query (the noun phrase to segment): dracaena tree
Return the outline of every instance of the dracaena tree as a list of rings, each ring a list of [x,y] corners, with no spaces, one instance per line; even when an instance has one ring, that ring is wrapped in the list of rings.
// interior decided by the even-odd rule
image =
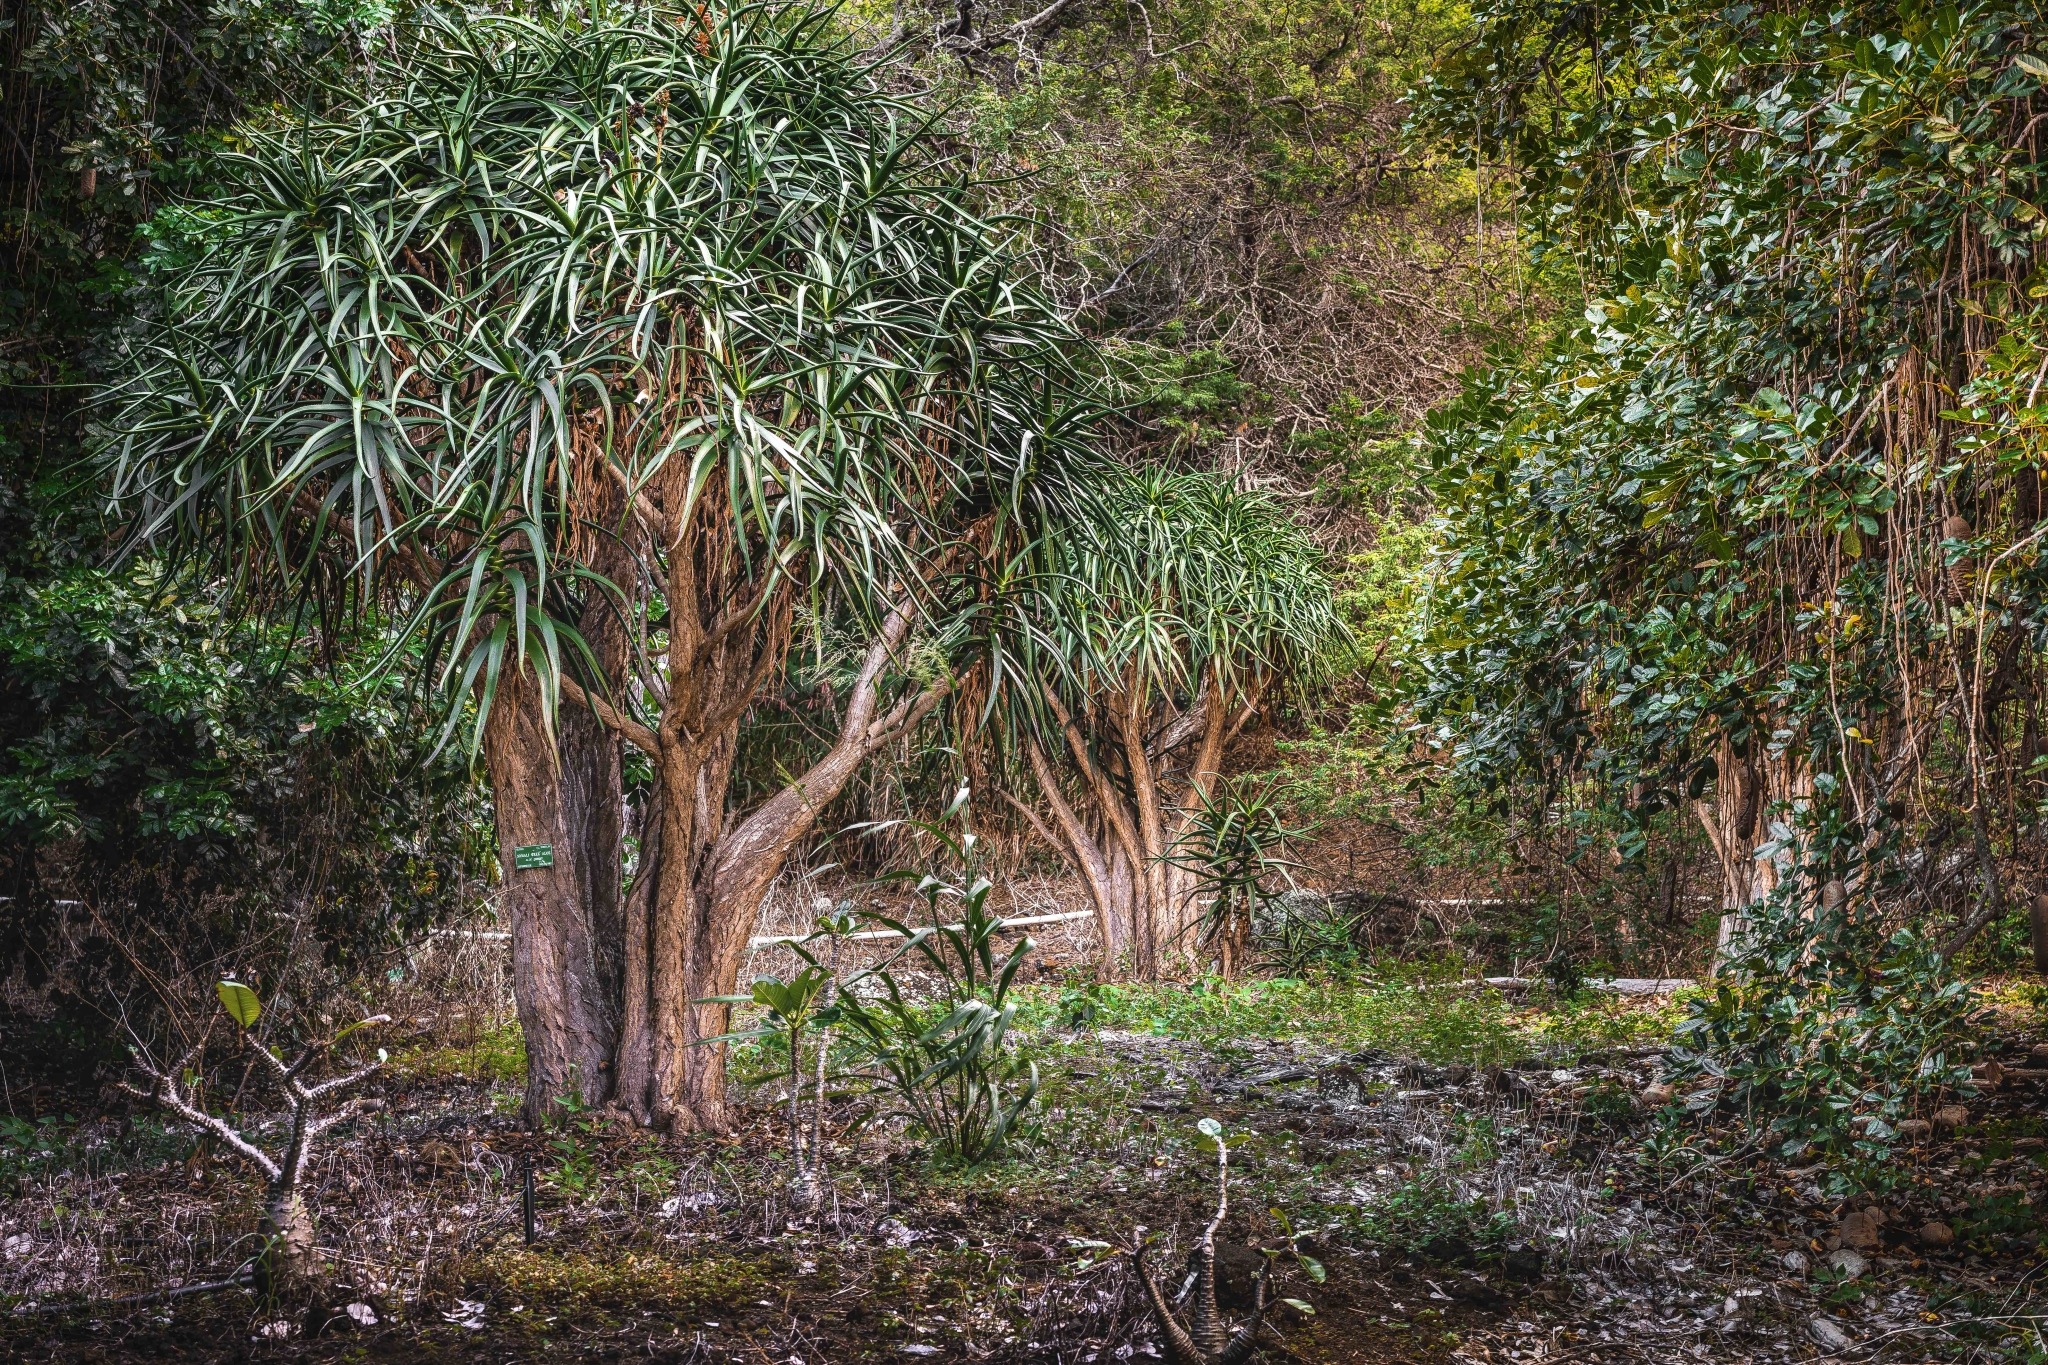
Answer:
[[[1028,566],[1013,578],[1019,623],[1009,655],[1023,755],[1058,828],[1045,833],[1071,856],[1091,894],[1106,958],[1154,976],[1191,965],[1199,952],[1204,905],[1199,867],[1182,849],[1219,777],[1225,746],[1283,684],[1314,680],[1344,636],[1323,549],[1270,495],[1238,490],[1227,475],[1150,470],[1126,473],[1093,486],[1057,534],[1042,537]]]
[[[375,582],[432,645],[430,680],[467,711],[493,785],[529,1062],[529,1114],[573,1089],[661,1127],[723,1124],[723,1049],[727,1004],[760,900],[786,854],[872,751],[920,722],[956,685],[948,667],[902,665],[915,636],[957,642],[982,560],[1026,533],[1076,457],[1066,325],[1024,285],[924,133],[805,12],[751,7],[587,28],[488,20],[431,33],[397,81],[314,124],[251,129],[213,168],[222,190],[189,210],[192,261],[169,275],[157,327],[118,394],[108,456],[142,535],[211,547],[252,591],[318,591],[340,568]],[[801,604],[866,623],[865,654],[825,756],[749,811],[728,802],[737,731],[759,691],[782,663]],[[654,775],[636,878],[622,895],[618,875],[620,740],[645,751]],[[551,845],[553,867],[517,867],[516,849]]]

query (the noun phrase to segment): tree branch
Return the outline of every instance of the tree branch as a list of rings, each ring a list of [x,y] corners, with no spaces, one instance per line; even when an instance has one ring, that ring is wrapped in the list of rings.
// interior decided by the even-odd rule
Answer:
[[[620,712],[604,699],[587,691],[572,678],[562,675],[558,681],[564,696],[576,704],[586,706],[594,712],[601,722],[617,732],[651,756],[659,754],[659,740],[655,731]]]
[[[186,1121],[212,1134],[259,1168],[268,1179],[276,1180],[281,1173],[281,1167],[222,1119],[201,1109],[181,1091],[175,1078],[156,1069],[140,1051],[131,1049],[134,1067],[153,1083],[147,1092],[123,1081],[118,1084],[124,1092],[170,1110]],[[196,1049],[178,1064],[177,1070],[184,1071],[197,1057]]]

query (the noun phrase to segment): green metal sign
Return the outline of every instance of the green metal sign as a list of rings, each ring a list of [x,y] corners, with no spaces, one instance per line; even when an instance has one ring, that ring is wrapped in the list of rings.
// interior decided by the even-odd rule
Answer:
[[[547,868],[553,865],[553,850],[550,844],[519,846],[515,847],[515,868],[520,869],[532,869]]]

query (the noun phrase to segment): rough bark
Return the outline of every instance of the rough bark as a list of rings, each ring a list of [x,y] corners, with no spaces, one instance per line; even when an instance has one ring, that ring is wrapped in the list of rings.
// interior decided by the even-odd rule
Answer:
[[[1065,798],[1037,741],[1026,739],[1026,753],[1033,772],[1061,830],[1076,866],[1080,869],[1096,912],[1098,938],[1105,967],[1115,962],[1127,947],[1123,909],[1113,889],[1112,873],[1099,845],[1089,837],[1085,826]]]
[[[619,1105],[639,1122],[662,1129],[725,1129],[725,1045],[709,1043],[730,1028],[730,1007],[710,998],[732,993],[762,902],[792,849],[814,829],[819,813],[836,798],[870,755],[923,720],[948,691],[943,681],[917,689],[884,713],[879,691],[884,672],[907,638],[913,614],[907,603],[890,616],[868,649],[832,748],[796,781],[728,828],[726,807],[740,714],[758,686],[758,668],[736,657],[710,661],[714,685],[692,696],[672,697],[659,731],[625,726],[634,743],[652,750],[659,785],[650,824],[659,828],[643,847],[644,870],[627,905],[626,1002],[619,1071]]]
[[[502,676],[485,725],[482,748],[491,780],[504,884],[500,903],[512,936],[515,999],[528,1054],[524,1121],[537,1126],[561,1099],[574,1093],[585,1104],[601,1104],[607,1097],[616,1023],[591,911],[590,888],[609,876],[616,905],[619,825],[616,739],[561,710],[560,745],[545,723],[538,683],[529,671],[509,669]],[[514,850],[529,845],[551,845],[554,863],[547,868],[518,869]]]
[[[1791,853],[1781,849],[1770,855],[1759,855],[1771,809],[1789,807],[1794,813],[1812,797],[1812,776],[1803,762],[1791,756],[1739,757],[1724,740],[1717,755],[1717,778],[1713,797],[1695,806],[1722,869],[1723,907],[1715,954],[1716,967],[1725,962],[1755,905],[1768,897],[1791,866]]]
[[[1199,875],[1167,858],[1189,830],[1194,811],[1219,779],[1224,748],[1255,711],[1258,689],[1235,701],[1212,678],[1184,713],[1160,725],[1130,691],[1101,699],[1091,716],[1104,725],[1105,762],[1120,764],[1113,773],[1098,761],[1076,720],[1056,697],[1048,697],[1093,809],[1086,822],[1068,805],[1043,751],[1033,744],[1026,754],[1094,903],[1107,966],[1127,947],[1137,973],[1152,979],[1200,966]],[[1200,739],[1184,773],[1175,778],[1174,751]],[[1157,730],[1157,738],[1147,744],[1146,731]]]
[[[2035,895],[2031,905],[2031,934],[2034,968],[2038,975],[2048,976],[2048,891]]]

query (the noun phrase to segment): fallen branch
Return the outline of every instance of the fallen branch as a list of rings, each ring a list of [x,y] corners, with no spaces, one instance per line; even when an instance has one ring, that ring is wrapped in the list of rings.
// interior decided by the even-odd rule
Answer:
[[[159,1290],[107,1299],[17,1306],[10,1311],[17,1316],[37,1314],[73,1312],[83,1314],[113,1308],[136,1305],[227,1289],[249,1287],[252,1282],[251,1268],[254,1262],[246,1262],[231,1279]]]

